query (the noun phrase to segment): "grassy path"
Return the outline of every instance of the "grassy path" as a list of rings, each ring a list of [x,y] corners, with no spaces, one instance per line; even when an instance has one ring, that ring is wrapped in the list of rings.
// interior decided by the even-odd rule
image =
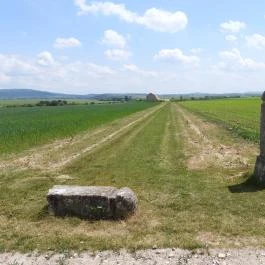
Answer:
[[[75,249],[114,249],[127,248],[132,249],[158,247],[174,247],[191,248],[209,246],[265,246],[264,235],[265,214],[263,210],[264,192],[243,183],[251,172],[257,150],[255,146],[232,137],[228,132],[191,114],[174,103],[168,103],[150,114],[140,122],[134,124],[90,152],[86,153],[55,171],[45,171],[34,168],[28,168],[20,172],[12,171],[1,173],[0,200],[0,248],[9,250],[52,249],[56,250]],[[55,184],[102,185],[110,185],[119,187],[128,186],[136,192],[139,200],[139,207],[135,215],[125,221],[116,222],[108,221],[92,222],[71,218],[60,219],[49,215],[45,208],[46,203],[45,196],[48,189]],[[229,163],[235,155],[236,159]]]

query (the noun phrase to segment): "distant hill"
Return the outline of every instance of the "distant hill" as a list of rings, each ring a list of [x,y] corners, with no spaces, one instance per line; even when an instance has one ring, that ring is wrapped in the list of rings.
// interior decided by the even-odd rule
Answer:
[[[69,95],[57,93],[54,93],[43,91],[28,89],[0,89],[0,99],[26,99],[43,98],[47,99],[54,98],[64,98],[69,97]]]
[[[215,97],[217,98],[220,97],[234,98],[239,97],[259,97],[261,96],[263,92],[253,92],[235,93],[205,93],[195,92],[195,93],[171,94],[159,95],[160,98],[177,98],[181,97],[189,99],[189,98],[193,98],[197,99],[201,98],[210,97],[208,98]]]
[[[121,94],[123,93],[117,93],[95,94],[89,94],[85,95],[71,94],[55,93],[44,91],[35,90],[29,89],[0,89],[0,99],[85,99],[106,100],[110,100],[114,98],[123,98],[126,96],[128,96],[132,98],[145,98],[146,94],[127,93]]]
[[[124,98],[126,96],[133,98],[131,99],[141,98],[145,98],[147,94],[143,93],[116,93],[94,94],[81,95],[75,94],[71,94],[55,93],[44,91],[35,90],[29,89],[0,89],[0,99],[87,99],[104,100],[108,100],[120,98]],[[181,93],[171,94],[158,95],[160,99],[167,98],[176,98],[180,97],[187,98],[218,97],[241,97],[260,96],[263,92],[257,92],[235,93],[225,93],[221,94],[211,93],[199,93],[195,93],[179,94]]]

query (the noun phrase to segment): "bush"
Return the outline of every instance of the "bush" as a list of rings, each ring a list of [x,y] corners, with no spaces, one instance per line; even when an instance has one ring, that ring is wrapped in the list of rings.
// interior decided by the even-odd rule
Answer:
[[[67,105],[67,101],[65,100],[54,100],[50,101],[46,100],[47,101],[41,101],[36,104],[36,106],[60,106]]]

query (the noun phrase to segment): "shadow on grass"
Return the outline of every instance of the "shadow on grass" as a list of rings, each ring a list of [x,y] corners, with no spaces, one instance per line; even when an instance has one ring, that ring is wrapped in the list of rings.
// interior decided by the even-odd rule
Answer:
[[[53,216],[60,219],[69,218],[73,218],[73,219],[77,218],[79,220],[84,220],[89,222],[92,223],[100,221],[117,222],[126,220],[132,217],[135,213],[130,214],[126,217],[119,217],[111,216],[105,217],[101,215],[92,217],[90,216],[81,216],[76,214],[66,213],[62,214],[62,213],[57,214],[59,213],[50,212],[49,209],[49,205],[47,204],[37,213],[36,220],[40,220],[45,218],[49,216]]]
[[[265,189],[265,186],[263,185],[258,184],[255,180],[253,175],[250,175],[243,183],[232,185],[227,187],[231,193],[240,193],[257,192]]]
[[[48,204],[44,206],[38,213],[37,218],[38,220],[41,219],[45,218],[46,216],[50,215],[49,212],[48,208]]]

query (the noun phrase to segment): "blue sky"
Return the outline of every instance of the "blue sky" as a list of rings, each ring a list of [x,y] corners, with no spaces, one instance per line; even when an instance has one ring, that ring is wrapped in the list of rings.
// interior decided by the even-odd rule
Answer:
[[[30,88],[58,92],[88,94],[86,93],[132,92],[178,93],[201,92],[232,92],[261,91],[265,89],[265,1],[254,1],[171,0],[121,1],[57,0],[27,0],[7,1],[0,2],[0,88]]]

